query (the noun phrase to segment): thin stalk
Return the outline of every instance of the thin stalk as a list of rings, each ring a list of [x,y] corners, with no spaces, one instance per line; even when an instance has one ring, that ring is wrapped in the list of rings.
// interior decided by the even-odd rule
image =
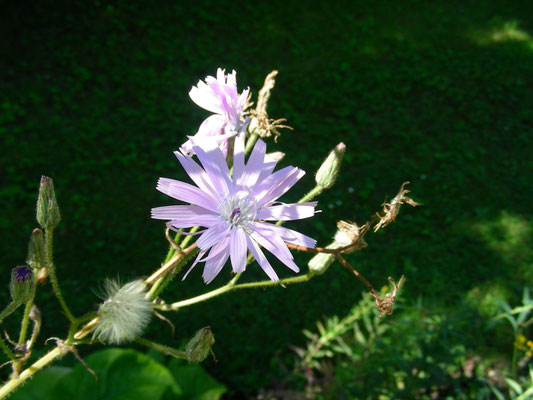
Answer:
[[[246,143],[245,150],[245,155],[247,155],[252,149],[257,141],[259,137],[260,136],[256,133],[252,133],[248,139]]]
[[[146,285],[150,286],[170,272],[174,268],[175,268],[178,263],[190,253],[196,249],[196,244],[193,244],[188,247],[184,249],[182,253],[176,254],[166,263],[162,266],[145,280]]]
[[[3,385],[0,389],[0,399],[5,398],[5,397],[37,372],[45,367],[53,361],[58,358],[62,357],[64,354],[61,348],[58,346],[53,349],[44,356],[39,359],[29,367],[20,373],[18,377],[13,377]]]
[[[8,357],[9,358],[13,361],[16,360],[16,357],[9,347],[7,345],[2,337],[0,335],[0,347]]]
[[[193,235],[189,235],[187,236],[186,236],[180,245],[181,248],[184,249],[188,246],[191,241],[192,241]],[[189,233],[195,233],[199,230],[200,226],[196,226],[190,229]]]
[[[181,259],[175,267],[166,275],[160,278],[153,284],[148,293],[148,297],[151,301],[158,296],[162,292],[181,270],[185,266],[189,260],[197,254],[200,249],[196,248]]]
[[[314,188],[305,195],[299,200],[298,199],[298,203],[303,203],[311,200],[320,194],[321,194],[324,189],[323,188],[319,186],[315,186]]]
[[[177,358],[182,359],[189,360],[185,352],[177,350],[168,346],[163,345],[143,338],[138,338],[134,341],[144,346],[155,350],[167,355]]]
[[[0,313],[0,324],[2,323],[4,319],[16,310],[21,304],[22,303],[18,302],[12,301],[12,302],[8,304],[4,310]]]
[[[21,344],[25,341],[26,337],[27,330],[29,322],[29,314],[32,307],[34,303],[34,299],[36,290],[36,285],[34,284],[32,289],[32,293],[29,301],[26,303],[22,321],[21,326],[18,343]]]
[[[64,312],[68,319],[72,322],[76,319],[69,309],[62,295],[57,278],[55,271],[55,268],[52,256],[53,244],[53,229],[45,229],[45,235],[46,253],[48,261],[48,271],[53,290]]]
[[[313,277],[309,272],[308,274],[298,276],[284,279],[277,281],[263,281],[239,284],[235,284],[241,274],[238,274],[227,284],[217,289],[195,297],[170,304],[153,305],[155,306],[153,307],[163,311],[175,311],[188,306],[208,300],[228,292],[240,289],[245,289],[266,287],[281,286],[297,283],[301,283],[307,281]]]

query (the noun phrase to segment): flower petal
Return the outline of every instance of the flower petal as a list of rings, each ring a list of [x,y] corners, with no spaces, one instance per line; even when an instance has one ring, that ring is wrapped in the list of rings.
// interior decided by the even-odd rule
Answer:
[[[185,170],[190,177],[199,188],[203,191],[209,194],[219,203],[221,199],[220,195],[215,188],[208,175],[191,157],[185,156],[179,152],[173,152],[178,159],[178,160]]]
[[[173,205],[169,206],[157,207],[151,210],[152,218],[155,219],[170,220],[172,225],[181,228],[196,226],[198,225],[208,227],[221,223],[221,219],[220,216],[202,207],[193,205]]]
[[[286,167],[274,173],[259,183],[254,189],[258,203],[261,206],[269,203],[277,199],[291,188],[305,173],[303,170],[295,167]]]
[[[235,139],[234,147],[233,168],[233,174],[232,178],[233,178],[234,185],[237,185],[240,180],[245,167],[244,152],[245,148],[244,147],[244,139],[238,136]]]
[[[229,170],[224,157],[220,149],[218,148],[212,148],[206,151],[200,147],[194,146],[193,149],[203,166],[213,185],[218,192],[224,196],[227,196],[232,186]]]
[[[300,203],[286,204],[274,206],[264,207],[258,210],[256,217],[257,219],[270,220],[278,220],[282,221],[303,219],[311,217],[315,214],[315,208],[318,202],[309,202],[305,203]]]
[[[232,267],[234,272],[237,273],[243,272],[246,266],[247,245],[246,240],[246,233],[240,228],[233,228],[231,234],[230,243],[229,241],[230,251],[230,256]]]
[[[213,246],[218,242],[225,238],[230,228],[226,221],[210,227],[200,236],[196,242],[196,244],[200,249],[205,250]]]
[[[310,248],[314,248],[316,244],[316,240],[296,231],[287,228],[272,224],[268,223],[255,221],[253,226],[258,226],[264,228],[269,229],[275,232],[286,242]]]
[[[260,229],[262,230],[257,230],[251,234],[252,238],[265,248],[289,268],[295,272],[299,272],[299,267],[294,263],[292,255],[283,241],[274,231],[265,229]]]
[[[217,211],[218,204],[216,200],[203,191],[196,187],[187,183],[172,179],[166,178],[160,178],[156,188],[163,193],[178,200],[200,206],[212,211]]]
[[[263,270],[272,281],[280,280],[277,275],[263,253],[259,247],[247,234],[246,238],[247,242],[247,246],[251,253],[255,259],[259,264]]]
[[[221,248],[227,250],[228,244],[228,239],[221,241],[212,249],[210,253],[214,252],[218,255],[215,258],[208,260],[205,264],[204,270],[202,276],[206,284],[208,284],[218,275],[222,268],[225,264],[229,256],[229,251],[220,251]]]
[[[261,173],[263,165],[266,152],[266,144],[260,138],[256,143],[252,152],[245,167],[243,174],[239,183],[245,186],[252,187],[256,184],[259,177]]]

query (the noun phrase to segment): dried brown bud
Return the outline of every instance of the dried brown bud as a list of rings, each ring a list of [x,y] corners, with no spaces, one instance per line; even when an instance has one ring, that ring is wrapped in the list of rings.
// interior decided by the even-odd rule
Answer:
[[[283,128],[292,130],[292,127],[281,124],[287,120],[283,118],[275,120],[268,118],[268,114],[266,110],[271,91],[275,84],[275,78],[278,72],[274,70],[265,78],[264,84],[258,95],[258,100],[256,108],[248,112],[252,118],[248,128],[251,133],[255,133],[262,137],[270,137],[273,133],[275,142],[280,135],[278,129]]]
[[[393,287],[393,291],[390,293],[386,293],[385,297],[381,296],[378,292],[374,291],[371,293],[371,297],[375,300],[376,307],[380,313],[379,317],[392,314],[396,298],[397,293],[404,281],[404,277],[403,274],[397,284],[391,277],[388,278],[391,283]]]
[[[398,194],[388,203],[386,202],[383,203],[383,213],[376,213],[380,220],[374,227],[374,232],[387,225],[394,221],[399,212],[401,205],[405,203],[415,207],[421,205],[405,195],[411,191],[403,188],[410,182],[404,182],[401,187]]]

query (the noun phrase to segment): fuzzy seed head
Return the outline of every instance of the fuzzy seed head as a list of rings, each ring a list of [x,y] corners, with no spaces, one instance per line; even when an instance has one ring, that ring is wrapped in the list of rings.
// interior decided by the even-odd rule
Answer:
[[[133,281],[123,285],[113,280],[106,280],[104,283],[104,288],[106,300],[101,304],[98,312],[99,316],[99,322],[93,335],[103,342],[109,344],[119,344],[131,341],[142,334],[150,319],[152,311],[152,304],[146,298],[146,284],[141,280]]]

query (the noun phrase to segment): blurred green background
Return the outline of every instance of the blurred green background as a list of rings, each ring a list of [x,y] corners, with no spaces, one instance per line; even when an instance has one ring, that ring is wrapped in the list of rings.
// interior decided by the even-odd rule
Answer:
[[[313,186],[313,174],[329,150],[342,140],[347,147],[343,170],[335,187],[318,198],[321,215],[289,226],[328,244],[338,218],[364,222],[409,179],[413,198],[425,206],[402,209],[397,222],[378,234],[368,236],[369,247],[348,260],[379,288],[389,276],[408,278],[402,296],[408,304],[422,298],[429,310],[455,310],[467,304],[481,314],[491,307],[487,294],[514,300],[533,279],[532,225],[533,77],[533,3],[524,1],[377,1],[299,2],[286,0],[263,2],[139,2],[135,1],[23,2],[4,5],[0,26],[0,149],[0,261],[6,289],[1,298],[6,304],[10,268],[25,261],[28,237],[36,225],[34,213],[40,175],[53,177],[63,217],[55,238],[56,269],[67,300],[75,314],[96,308],[99,300],[95,293],[106,276],[127,280],[149,274],[162,260],[167,249],[161,221],[150,220],[150,208],[173,203],[154,189],[158,176],[187,179],[172,154],[208,115],[188,98],[190,87],[220,67],[236,71],[240,91],[248,86],[256,95],[267,73],[276,68],[280,72],[268,108],[272,118],[286,117],[294,132],[285,131],[277,143],[269,142],[269,149],[288,153],[282,165],[296,165],[309,172],[284,199],[292,202]],[[177,325],[174,339],[165,323],[154,320],[147,337],[176,346],[203,326],[210,325],[217,340],[214,349],[219,361],[205,364],[211,374],[230,388],[233,397],[249,394],[276,381],[282,373],[274,360],[292,357],[288,344],[303,344],[302,328],[311,328],[322,315],[345,314],[361,297],[362,285],[339,265],[304,286],[238,292],[167,316]],[[43,338],[65,334],[65,322],[49,292],[42,290],[36,302],[43,312]],[[184,282],[176,281],[163,297],[170,302],[206,291],[199,267]],[[265,278],[256,265],[247,270],[245,282]],[[207,289],[215,289],[230,277],[228,268]],[[305,269],[308,256],[296,254],[298,264]],[[282,276],[291,276],[280,263],[273,265]],[[7,331],[15,331],[16,317],[6,322]],[[486,334],[476,345],[491,344],[492,338]]]

